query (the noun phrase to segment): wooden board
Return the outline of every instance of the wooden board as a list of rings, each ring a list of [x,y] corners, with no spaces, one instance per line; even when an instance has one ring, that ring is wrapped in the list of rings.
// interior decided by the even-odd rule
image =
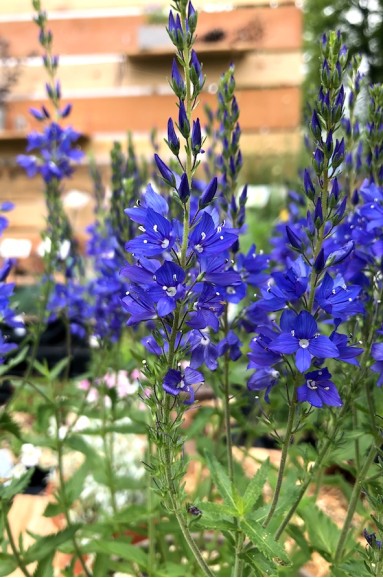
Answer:
[[[162,91],[171,90],[167,81],[170,75],[171,58],[159,61],[155,67],[151,61],[137,61],[123,58],[119,55],[88,57],[68,57],[61,60],[59,75],[64,95],[68,98],[78,95],[85,91],[100,90],[107,88],[130,87],[144,89],[148,87]],[[259,54],[254,52],[234,58],[236,83],[237,89],[248,88],[287,86],[299,86],[302,80],[302,55],[299,51],[284,54],[266,53]],[[12,98],[30,97],[37,98],[45,98],[44,88],[46,80],[46,72],[42,67],[39,59],[31,59],[21,66],[19,79],[12,91]],[[207,87],[212,90],[222,74],[234,60],[229,57],[211,57],[205,56],[203,60],[204,70],[207,80]]]
[[[111,132],[127,130],[140,132],[149,131],[154,127],[161,131],[166,127],[169,116],[177,116],[176,100],[174,95],[150,95],[130,96],[122,91],[111,91],[109,95],[99,96],[89,93],[87,97],[72,98],[73,108],[70,119],[71,124],[78,130],[86,134],[92,134],[96,132]],[[241,113],[241,126],[244,131],[257,131],[267,129],[289,129],[296,128],[300,121],[300,91],[298,87],[257,90],[239,90],[236,94]],[[23,117],[28,128],[38,128],[39,124],[29,114],[29,109],[37,104],[35,100],[11,101],[8,106],[7,117],[8,128],[14,128],[20,121]],[[209,103],[212,107],[216,108],[216,95],[205,93],[201,95],[201,103]],[[197,112],[200,118],[205,119],[202,105]]]
[[[198,51],[198,42],[202,40],[209,31],[220,29],[225,35],[223,46],[229,46],[238,43],[247,43],[249,48],[260,50],[273,50],[282,51],[299,49],[301,45],[301,11],[294,6],[282,6],[274,10],[266,7],[252,8],[241,8],[237,10],[222,12],[201,12],[198,24],[198,39],[195,46]],[[85,54],[122,53],[139,54],[140,50],[138,45],[139,27],[149,23],[144,15],[130,16],[116,15],[103,17],[73,18],[75,17],[51,20],[50,27],[54,36],[54,51],[59,54]],[[33,53],[37,54],[40,50],[37,40],[37,30],[34,22],[27,21],[3,21],[2,26],[2,35],[9,43],[10,54],[17,56],[29,56]]]
[[[139,10],[145,12],[154,12],[160,10],[167,10],[170,5],[170,0],[44,0],[43,5],[44,9],[49,12],[56,11],[63,12],[84,10],[117,9],[130,9]],[[12,0],[8,2],[4,0],[0,4],[0,15],[10,15],[31,14],[31,0]],[[199,10],[206,8],[219,10],[222,9],[222,0],[193,0],[193,5]],[[231,6],[267,6],[270,4],[269,0],[230,0]],[[279,0],[273,5],[293,4],[294,0]]]

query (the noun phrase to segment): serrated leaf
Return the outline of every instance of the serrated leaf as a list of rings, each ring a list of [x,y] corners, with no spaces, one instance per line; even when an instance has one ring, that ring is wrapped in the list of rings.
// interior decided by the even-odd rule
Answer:
[[[100,541],[95,540],[86,546],[87,551],[92,552],[117,556],[125,560],[136,563],[145,569],[147,565],[147,555],[138,547],[133,545],[128,542],[124,542],[117,540],[110,541],[106,540]]]
[[[0,498],[5,501],[11,500],[16,495],[23,492],[28,486],[34,471],[33,467],[26,472],[19,478],[13,478],[9,485],[0,485]]]
[[[272,535],[258,523],[254,521],[249,521],[245,519],[240,520],[240,527],[245,534],[267,559],[274,561],[277,557],[283,562],[287,564],[289,560],[285,551],[281,544],[275,541]]]
[[[24,559],[27,564],[36,561],[40,561],[56,551],[61,546],[73,538],[76,532],[80,527],[80,525],[71,525],[71,526],[55,534],[45,535],[37,539],[26,551],[24,555]]]
[[[335,553],[340,535],[340,530],[336,525],[323,511],[319,509],[311,499],[304,499],[297,510],[302,519],[304,520],[309,537],[310,545],[328,560],[332,559]]]
[[[256,503],[261,495],[265,484],[270,472],[270,463],[267,459],[261,466],[247,486],[245,493],[243,497],[243,504],[244,514],[250,513]]]
[[[236,513],[237,511],[237,505],[233,493],[233,487],[231,482],[225,470],[215,457],[215,456],[205,451],[205,458],[207,462],[213,481],[217,487],[220,494],[226,503],[228,505],[233,508]]]
[[[216,517],[218,519],[225,517],[231,517],[237,515],[237,511],[233,508],[224,503],[206,502],[200,502],[198,505],[199,509],[205,514]]]
[[[253,571],[257,571],[251,575],[264,576],[277,576],[277,567],[275,563],[266,557],[259,551],[255,549],[253,549],[245,552],[242,557],[250,566]]]
[[[17,562],[14,557],[13,555],[2,553],[0,553],[0,576],[6,576],[10,574],[16,570],[17,566]]]

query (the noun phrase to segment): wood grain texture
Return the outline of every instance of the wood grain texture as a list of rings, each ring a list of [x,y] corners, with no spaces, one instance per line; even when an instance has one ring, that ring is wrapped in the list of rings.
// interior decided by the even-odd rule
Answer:
[[[294,6],[288,5],[273,9],[267,7],[251,8],[240,8],[236,10],[223,12],[201,12],[199,16],[198,29],[198,36],[195,47],[198,52],[199,43],[203,44],[207,33],[218,29],[224,32],[224,41],[216,42],[213,46],[223,48],[233,46],[237,43],[247,43],[249,48],[266,51],[288,51],[300,49],[301,44],[302,22],[301,11]],[[113,16],[81,18],[73,17],[49,21],[54,37],[54,49],[59,54],[85,54],[122,53],[139,54],[139,27],[149,23],[145,15],[129,16]],[[25,57],[40,51],[37,39],[36,25],[28,20],[23,21],[3,21],[2,26],[2,35],[9,43],[10,53],[15,56]]]
[[[150,87],[155,91],[161,90],[163,92],[170,88],[167,80],[170,76],[171,64],[171,57],[159,60],[154,66],[152,61],[136,61],[132,59],[125,59],[118,55],[102,56],[98,60],[72,57],[61,60],[59,75],[64,94],[68,99],[87,91],[102,90],[106,88],[135,87],[145,89]],[[282,54],[268,53],[252,53],[236,56],[233,60],[228,56],[214,57],[205,56],[203,63],[208,87],[213,88],[219,81],[221,74],[234,62],[237,89],[250,88],[288,86],[299,86],[302,80],[302,56],[300,51]],[[12,99],[32,97],[37,99],[45,97],[44,89],[46,78],[45,70],[32,59],[21,66],[19,80],[12,90]]]
[[[153,12],[161,10],[167,10],[170,4],[169,0],[44,0],[44,8],[49,12],[56,11],[64,13],[69,11],[111,9],[130,9],[139,10],[145,12]],[[10,15],[31,14],[31,4],[30,0],[13,0],[9,2],[4,1],[0,3],[0,15]],[[201,10],[208,6],[210,10],[218,10],[222,9],[222,0],[194,0],[193,3],[196,9]],[[267,6],[271,3],[267,0],[229,0],[232,6]],[[277,5],[294,4],[294,0],[278,0]]]
[[[70,122],[79,131],[89,135],[98,132],[133,131],[142,132],[149,131],[153,128],[160,130],[167,126],[168,116],[173,116],[176,110],[176,99],[174,95],[163,95],[155,94],[136,96],[127,96],[124,92],[110,91],[110,95],[99,97],[89,91],[88,96],[70,99],[73,105]],[[289,129],[296,128],[300,122],[300,89],[296,87],[281,88],[258,90],[238,90],[236,94],[241,113],[241,126],[244,131],[255,131],[267,129]],[[36,105],[35,100],[12,101],[8,105],[7,119],[8,129],[16,126],[22,116],[28,128],[38,128],[39,124],[29,114],[29,108]],[[202,93],[200,99],[201,103],[207,103],[216,108],[216,96],[208,93]],[[205,116],[201,106],[199,113],[201,119]]]

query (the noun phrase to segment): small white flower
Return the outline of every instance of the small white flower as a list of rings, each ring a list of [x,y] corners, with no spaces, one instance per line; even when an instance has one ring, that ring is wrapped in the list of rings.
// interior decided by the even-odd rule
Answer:
[[[42,453],[41,449],[32,444],[28,443],[22,445],[21,449],[21,453],[20,460],[21,464],[26,467],[32,467],[36,466],[39,462]]]

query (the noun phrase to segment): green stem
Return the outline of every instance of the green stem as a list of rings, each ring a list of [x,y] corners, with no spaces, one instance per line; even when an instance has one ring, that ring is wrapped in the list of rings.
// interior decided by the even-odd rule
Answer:
[[[156,537],[154,520],[153,515],[153,494],[152,481],[150,471],[148,471],[147,480],[147,494],[148,498],[147,500],[148,522],[148,538],[149,542],[148,553],[148,575],[153,576],[155,572],[156,554]],[[147,459],[147,463],[150,468],[151,465],[151,457],[153,449],[150,439],[148,441]]]
[[[318,236],[313,256],[313,265],[321,250],[324,239],[324,233],[326,221],[325,217],[327,213],[328,187],[329,180],[328,175],[328,160],[325,164],[323,171],[323,182],[321,198],[323,217],[323,223],[318,232]],[[308,307],[308,311],[311,312],[314,303],[315,293],[315,289],[318,278],[318,275],[314,274],[314,271],[312,271],[310,281],[309,298]]]
[[[242,552],[245,536],[244,536],[243,532],[238,532],[237,535],[235,551],[235,557],[232,574],[233,577],[241,577],[242,575],[243,566],[243,562],[240,558],[240,556]]]
[[[56,411],[56,426],[57,432],[56,437],[58,460],[58,470],[60,485],[60,495],[62,503],[64,507],[64,515],[68,529],[72,526],[72,524],[69,513],[69,508],[70,506],[66,492],[66,486],[63,468],[63,446],[62,441],[59,437],[58,433],[60,424],[60,418],[57,408]],[[91,577],[92,575],[85,562],[75,535],[73,535],[72,540],[75,553],[86,576]]]
[[[232,438],[230,416],[231,418],[230,409],[230,391],[229,368],[230,363],[229,352],[227,351],[224,356],[224,394],[223,398],[224,406],[224,418],[226,438],[227,460],[229,477],[232,483],[234,482],[234,468],[233,461]],[[227,336],[228,330],[228,306],[226,302],[224,313],[224,328],[225,336]]]
[[[328,452],[342,423],[342,418],[346,412],[346,403],[342,408],[337,418],[332,434],[328,439],[326,443],[323,447],[315,463],[302,486],[299,493],[285,517],[276,532],[274,537],[277,541],[284,531],[296,511],[308,488],[319,471],[320,471],[325,460]]]
[[[359,472],[356,479],[351,496],[346,517],[338,543],[334,558],[334,564],[338,564],[341,560],[350,529],[351,524],[357,505],[360,495],[362,486],[369,469],[375,459],[376,453],[376,449],[375,444],[373,444],[366,458],[362,468]]]
[[[103,397],[103,403],[102,426],[101,434],[103,446],[105,463],[111,500],[111,503],[114,516],[118,515],[118,510],[116,500],[116,492],[114,476],[113,459],[113,432],[110,432],[110,444],[108,444],[107,419],[107,415],[105,402],[107,397],[105,394]]]
[[[173,512],[176,518],[184,538],[195,558],[201,570],[205,576],[214,576],[210,569],[203,558],[201,553],[188,528],[178,497],[178,488],[175,486],[172,474],[172,449],[171,445],[172,441],[169,435],[165,433],[164,440],[165,444],[164,451],[164,462],[165,476],[168,489],[168,498]],[[168,395],[165,400],[165,424],[168,424],[170,420],[170,398]]]
[[[10,527],[6,509],[2,503],[3,521],[8,540],[13,554],[18,564],[18,568],[22,571],[24,576],[28,577],[33,576],[29,572],[18,550],[13,537],[12,531]]]
[[[359,440],[360,439],[356,438],[354,443],[355,453],[355,458],[356,470],[359,471],[360,469],[360,447]],[[358,420],[357,409],[353,403],[352,410],[352,414],[353,430],[357,432],[358,426]]]
[[[263,525],[264,529],[268,526],[276,510],[279,499],[283,481],[284,473],[286,465],[288,453],[291,441],[291,436],[294,423],[296,404],[296,393],[294,390],[294,394],[289,406],[289,410],[285,436],[283,444],[280,464],[278,474],[277,482],[270,510],[266,519]]]

